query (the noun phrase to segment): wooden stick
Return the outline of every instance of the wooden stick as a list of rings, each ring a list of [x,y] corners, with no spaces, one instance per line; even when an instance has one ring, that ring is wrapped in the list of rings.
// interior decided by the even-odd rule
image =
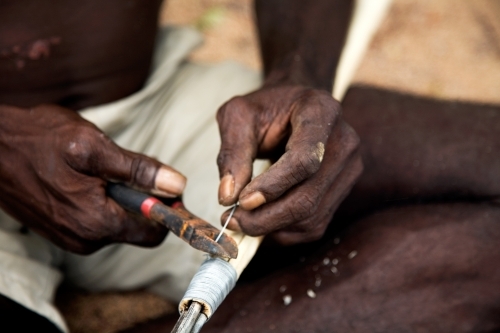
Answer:
[[[235,269],[237,273],[238,278],[254,256],[264,237],[264,236],[255,237],[249,236],[241,232],[237,232],[229,230],[226,230],[226,233],[235,240],[238,245],[238,258],[229,260],[229,262]]]

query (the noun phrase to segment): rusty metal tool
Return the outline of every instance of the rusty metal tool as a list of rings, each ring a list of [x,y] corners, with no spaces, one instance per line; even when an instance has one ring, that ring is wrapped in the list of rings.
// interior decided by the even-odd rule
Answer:
[[[107,195],[125,209],[134,213],[140,214],[151,220],[164,224],[169,230],[194,248],[207,253],[213,256],[225,258],[236,258],[238,253],[238,249],[237,245],[233,239],[224,233],[217,242],[215,240],[221,231],[209,223],[195,216],[186,209],[178,197],[170,202],[169,206],[163,203],[160,199],[139,191],[135,190],[124,185],[110,182],[107,186]]]

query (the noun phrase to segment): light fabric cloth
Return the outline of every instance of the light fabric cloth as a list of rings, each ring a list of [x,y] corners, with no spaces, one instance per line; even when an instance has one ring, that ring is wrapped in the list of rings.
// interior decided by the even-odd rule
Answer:
[[[108,104],[81,110],[80,115],[98,126],[122,147],[154,157],[179,170],[188,177],[188,184],[183,196],[184,203],[192,212],[215,225],[219,225],[219,218],[224,209],[217,203],[218,172],[215,161],[220,145],[220,139],[214,114],[221,105],[232,97],[247,93],[258,88],[261,82],[260,74],[231,62],[213,66],[204,66],[186,61],[187,55],[203,41],[200,34],[191,28],[164,28],[159,31],[151,74],[143,89],[123,99]],[[81,256],[66,252],[34,233],[22,233],[20,224],[0,210],[0,293],[52,321],[64,332],[68,331],[63,319],[52,303],[55,291],[63,277],[78,286],[91,290],[119,290],[145,287],[174,301],[180,300],[192,277],[199,267],[204,258],[201,252],[194,250],[172,234],[159,246],[153,249],[146,249],[123,244],[109,246],[90,256]],[[349,37],[341,62],[346,64],[338,68],[336,94],[341,99],[370,39]],[[389,0],[380,1],[379,9],[373,9],[373,0],[358,0],[354,18],[356,25],[350,27],[350,36],[373,35]],[[257,163],[253,171],[262,170],[266,163]],[[371,10],[363,9],[371,3]],[[363,22],[364,29],[357,27]],[[361,15],[364,19],[355,19]]]

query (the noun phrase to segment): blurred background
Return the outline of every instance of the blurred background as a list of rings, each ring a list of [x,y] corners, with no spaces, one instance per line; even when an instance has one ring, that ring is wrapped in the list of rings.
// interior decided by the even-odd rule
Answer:
[[[500,104],[500,10],[500,0],[394,0],[387,15],[371,43],[354,79],[354,84],[363,84],[443,99],[456,99],[476,102]],[[253,0],[166,0],[161,13],[160,24],[180,24],[193,26],[202,32],[206,43],[191,55],[191,60],[206,63],[213,63],[230,59],[256,70],[260,70],[262,66],[259,56],[258,42],[253,17]],[[176,311],[176,306],[152,294],[142,291],[92,294],[63,287],[58,292],[57,304],[66,318],[71,331],[75,333],[94,332],[117,332],[132,326],[137,323]]]

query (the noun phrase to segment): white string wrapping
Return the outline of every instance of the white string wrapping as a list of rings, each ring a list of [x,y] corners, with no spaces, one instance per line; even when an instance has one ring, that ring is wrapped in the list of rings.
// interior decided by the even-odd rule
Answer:
[[[237,273],[233,266],[226,261],[220,258],[210,258],[203,262],[200,268],[191,281],[183,298],[179,304],[179,312],[181,313],[189,308],[190,302],[195,301],[200,303],[204,306],[202,312],[209,319],[229,293],[234,287],[237,281]]]

